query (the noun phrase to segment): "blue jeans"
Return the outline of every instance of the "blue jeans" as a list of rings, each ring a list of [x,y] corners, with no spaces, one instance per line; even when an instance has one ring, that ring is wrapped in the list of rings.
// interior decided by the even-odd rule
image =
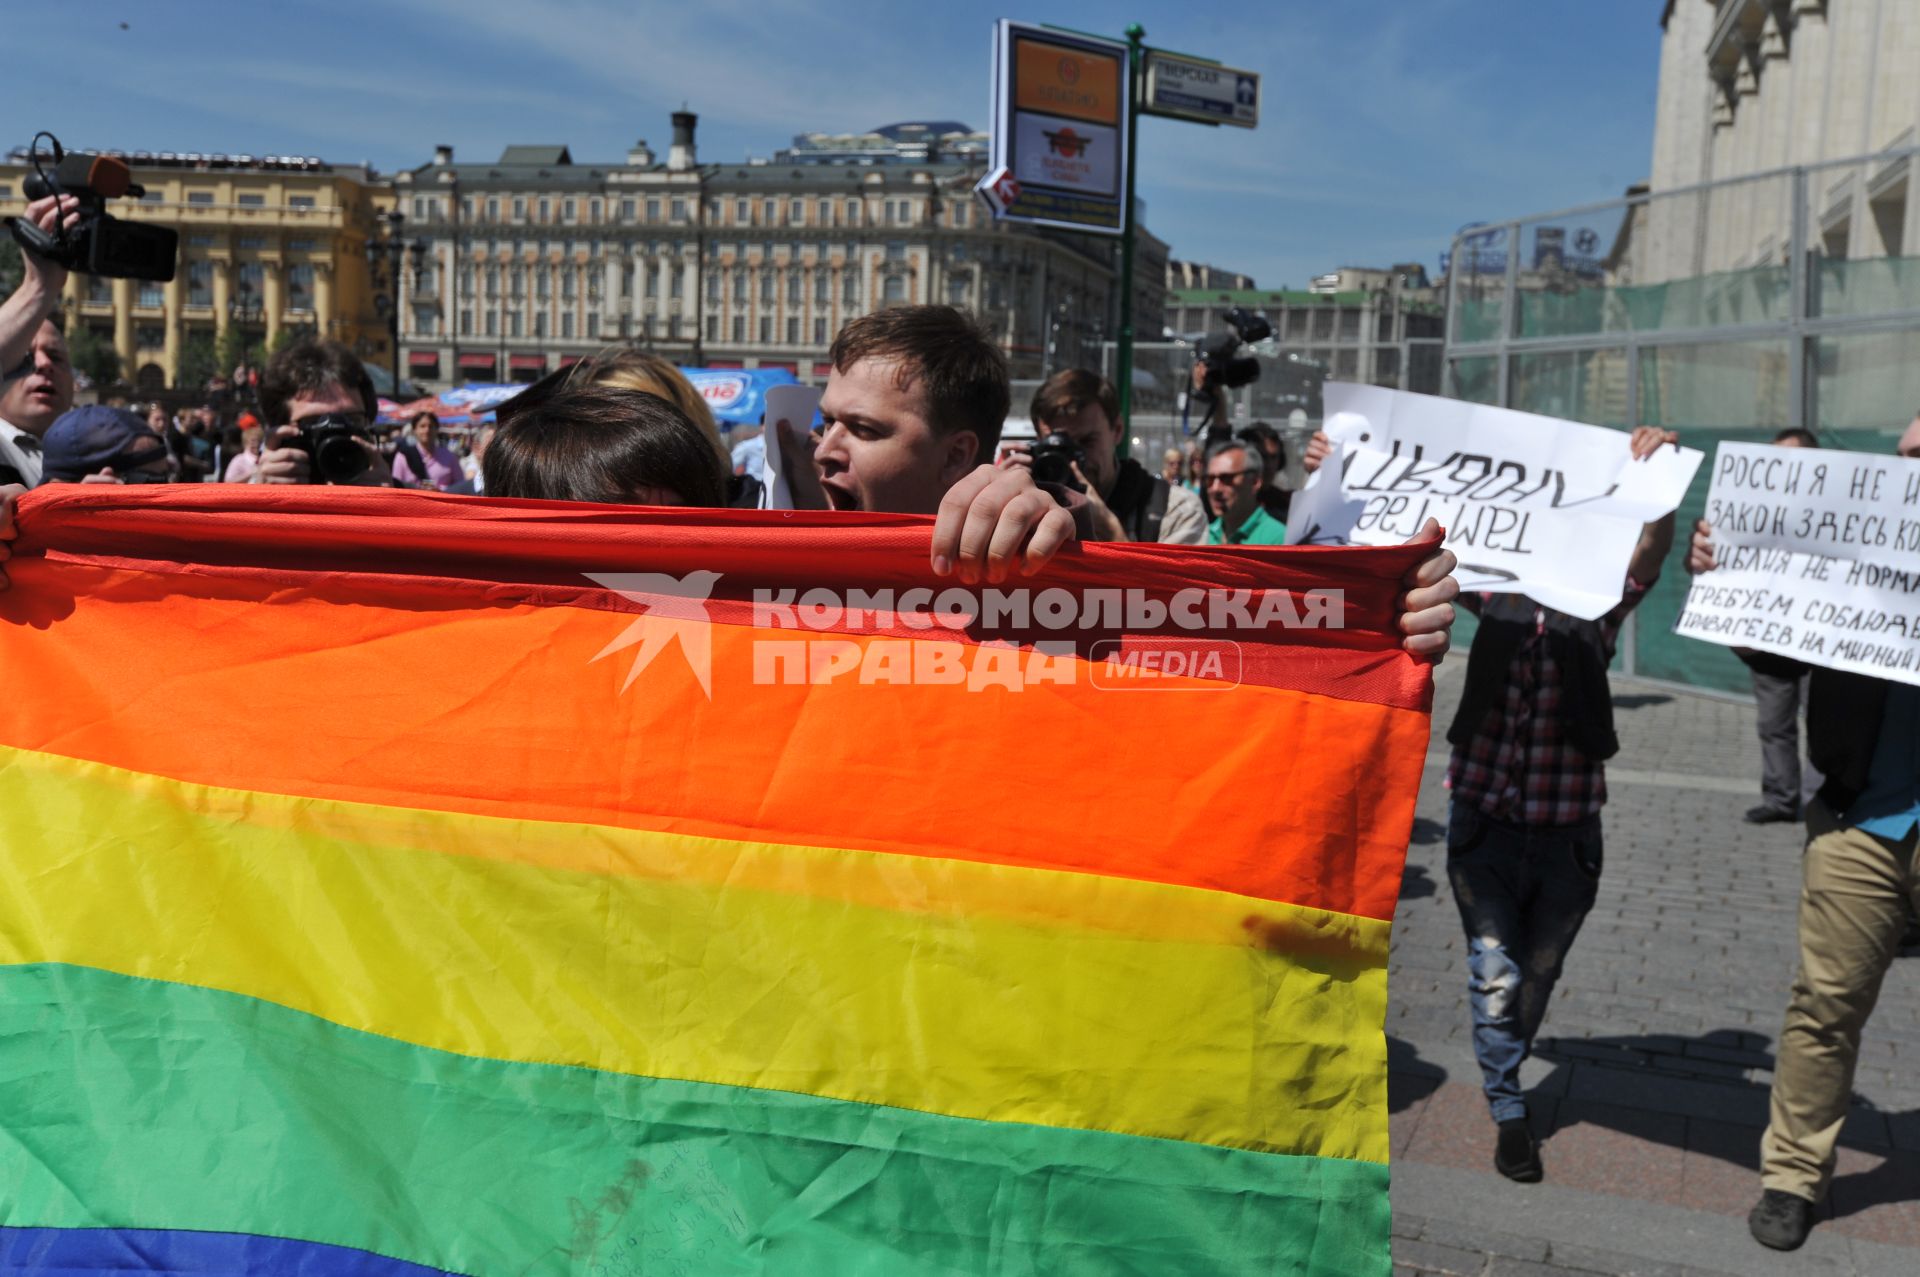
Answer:
[[[1602,863],[1602,837],[1598,813],[1575,825],[1526,827],[1495,820],[1457,799],[1451,804],[1448,834],[1448,873],[1468,944],[1469,986],[1474,1048],[1494,1121],[1524,1117],[1527,1111],[1518,1080],[1570,947],[1595,900]]]

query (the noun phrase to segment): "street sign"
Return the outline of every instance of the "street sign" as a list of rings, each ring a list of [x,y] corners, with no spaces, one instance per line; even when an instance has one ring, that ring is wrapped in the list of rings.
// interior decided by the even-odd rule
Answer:
[[[1145,50],[1145,85],[1141,112],[1210,124],[1223,124],[1249,128],[1258,126],[1259,74],[1227,67],[1209,61],[1153,49]]]
[[[1128,44],[1003,19],[995,25],[993,76],[993,117],[988,178],[979,186],[980,194],[1004,219],[1083,232],[1119,235],[1125,230],[1129,119],[1131,104]]]

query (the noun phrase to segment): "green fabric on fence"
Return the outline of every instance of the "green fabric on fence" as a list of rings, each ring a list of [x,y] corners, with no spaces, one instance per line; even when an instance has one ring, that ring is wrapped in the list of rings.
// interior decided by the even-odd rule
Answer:
[[[127,1226],[260,1233],[345,1245],[466,1274],[977,1274],[1244,1273],[1382,1277],[1390,1270],[1385,1165],[1278,1155],[1132,1136],[970,1120],[784,1093],[462,1057],[353,1031],[284,1007],[228,993],[62,965],[0,966],[0,1173],[7,1225],[69,1227]]]

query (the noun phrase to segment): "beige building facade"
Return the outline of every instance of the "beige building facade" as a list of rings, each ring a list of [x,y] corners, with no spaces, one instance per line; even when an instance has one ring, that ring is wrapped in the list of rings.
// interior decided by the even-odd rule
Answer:
[[[789,150],[784,163],[699,164],[695,152],[693,115],[674,115],[674,139],[664,158],[642,141],[617,163],[577,160],[566,145],[508,146],[494,162],[456,162],[451,148],[439,148],[432,163],[395,176],[396,204],[427,249],[420,269],[407,271],[401,292],[403,373],[430,390],[470,381],[527,380],[608,345],[633,343],[686,365],[789,368],[805,381],[825,379],[830,342],[848,320],[892,304],[950,303],[976,313],[1006,347],[1016,379],[1071,363],[1099,364],[1099,346],[1117,330],[1117,241],[996,224],[971,192],[982,170],[972,156],[923,158],[894,149],[887,163],[806,162]],[[1164,304],[1166,245],[1142,231],[1136,270],[1136,328],[1152,333]]]
[[[385,333],[374,307],[364,247],[375,217],[388,198],[387,187],[366,169],[307,158],[135,153],[124,156],[146,193],[142,200],[113,200],[108,209],[114,216],[171,227],[181,236],[175,277],[169,284],[71,275],[64,296],[69,325],[84,325],[113,345],[128,380],[144,392],[177,387],[183,348],[197,337],[212,343],[228,326],[239,326],[251,352],[262,351],[290,327],[337,338],[373,357],[385,348]],[[32,167],[26,154],[17,152],[0,165],[0,216],[24,212],[23,184]]]
[[[1820,167],[1829,161],[1915,147],[1920,136],[1920,5],[1910,0],[1669,0],[1665,8],[1652,163],[1644,256],[1635,265],[1641,283],[1781,263],[1796,215],[1804,219],[1810,242],[1824,258],[1897,257],[1920,251],[1920,199],[1911,197],[1911,157],[1890,156],[1883,162]],[[1658,199],[1662,192],[1796,167],[1810,167],[1803,208],[1785,175],[1768,176],[1684,198]]]

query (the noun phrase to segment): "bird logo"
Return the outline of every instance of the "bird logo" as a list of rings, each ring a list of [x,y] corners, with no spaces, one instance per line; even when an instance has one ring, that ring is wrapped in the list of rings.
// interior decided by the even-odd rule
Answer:
[[[660,573],[587,574],[590,580],[647,609],[592,658],[593,663],[629,647],[639,647],[621,689],[624,693],[660,653],[677,641],[697,681],[711,701],[711,620],[706,604],[721,573],[700,570],[679,578]]]

